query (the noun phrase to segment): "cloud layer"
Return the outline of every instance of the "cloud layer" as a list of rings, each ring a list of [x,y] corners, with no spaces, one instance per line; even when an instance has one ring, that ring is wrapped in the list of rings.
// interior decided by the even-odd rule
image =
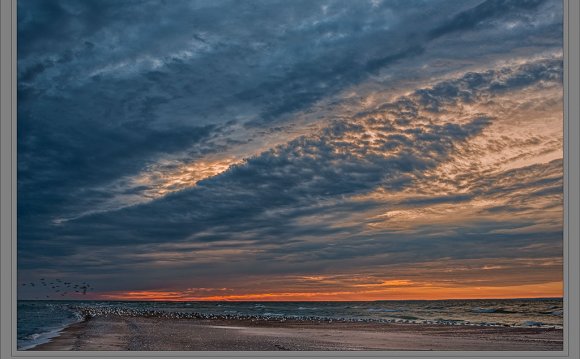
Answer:
[[[156,2],[51,2],[24,0],[18,7],[18,267],[22,280],[80,275],[95,282],[102,298],[172,293],[174,299],[224,296],[260,299],[260,293],[290,293],[287,297],[356,298],[357,288],[370,288],[366,297],[427,297],[446,288],[460,296],[477,281],[481,287],[518,289],[530,295],[557,293],[562,274],[562,9],[559,1],[340,2]],[[490,269],[496,280],[485,279]]]

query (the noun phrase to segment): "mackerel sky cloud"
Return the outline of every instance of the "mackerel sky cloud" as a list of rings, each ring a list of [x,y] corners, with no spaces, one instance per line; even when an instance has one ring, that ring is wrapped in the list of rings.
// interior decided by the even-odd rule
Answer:
[[[19,0],[18,5],[18,272],[20,282],[49,278],[77,278],[94,284],[90,298],[123,299],[335,300],[562,296],[563,122],[562,2],[553,0],[421,1],[61,1]],[[35,298],[43,288],[20,288],[21,298]]]

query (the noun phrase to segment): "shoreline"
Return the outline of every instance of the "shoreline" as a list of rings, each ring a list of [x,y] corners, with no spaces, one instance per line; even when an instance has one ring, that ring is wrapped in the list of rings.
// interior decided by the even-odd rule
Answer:
[[[519,325],[496,322],[481,322],[475,321],[471,322],[463,320],[451,319],[433,319],[433,320],[414,318],[393,318],[387,319],[365,318],[334,317],[311,315],[291,315],[269,314],[215,314],[195,312],[169,311],[165,311],[146,309],[136,309],[116,306],[108,307],[72,306],[68,308],[78,313],[81,317],[86,319],[100,316],[113,315],[133,317],[151,317],[175,319],[191,319],[232,320],[267,321],[330,322],[355,323],[377,323],[429,325],[462,326],[528,328],[533,327],[555,329],[563,329],[563,327],[558,325],[551,325],[540,322],[527,321],[528,325]]]
[[[353,350],[420,350],[549,351],[563,351],[563,330],[551,328],[425,324],[294,320],[290,319],[269,320],[212,318],[208,319],[109,314],[84,317],[86,320],[68,325],[47,343],[40,344],[27,351],[94,351],[105,350],[116,351],[149,350],[166,351],[229,351],[236,350],[259,351],[291,350],[295,351],[328,350],[348,351]]]

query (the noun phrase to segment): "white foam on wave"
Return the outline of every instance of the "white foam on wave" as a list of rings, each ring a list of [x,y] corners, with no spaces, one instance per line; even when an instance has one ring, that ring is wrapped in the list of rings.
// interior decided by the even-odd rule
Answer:
[[[40,333],[35,333],[30,335],[26,337],[26,340],[20,341],[17,344],[17,350],[20,351],[30,350],[42,344],[50,342],[52,338],[59,336],[62,331],[66,328],[73,323],[71,323],[61,327],[50,330],[46,332]]]
[[[20,338],[17,342],[17,350],[20,351],[30,350],[42,344],[50,342],[54,338],[60,335],[62,331],[71,325],[77,323],[82,322],[84,319],[80,312],[74,311],[74,320],[69,320],[64,322],[60,325],[55,327],[54,326],[45,328],[47,330],[39,333],[34,333],[29,335],[22,340]]]

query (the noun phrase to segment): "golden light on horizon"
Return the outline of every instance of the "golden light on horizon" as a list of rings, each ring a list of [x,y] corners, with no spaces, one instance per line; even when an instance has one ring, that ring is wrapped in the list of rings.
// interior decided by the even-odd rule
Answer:
[[[435,300],[458,299],[502,299],[563,297],[563,281],[513,286],[482,286],[450,287],[442,283],[423,283],[414,287],[411,281],[391,281],[376,285],[370,284],[362,287],[368,287],[372,288],[385,286],[389,289],[343,290],[316,291],[308,292],[277,291],[271,292],[236,293],[221,295],[192,295],[191,291],[165,290],[123,291],[96,294],[98,298],[104,300],[166,301],[365,301],[388,300]]]

